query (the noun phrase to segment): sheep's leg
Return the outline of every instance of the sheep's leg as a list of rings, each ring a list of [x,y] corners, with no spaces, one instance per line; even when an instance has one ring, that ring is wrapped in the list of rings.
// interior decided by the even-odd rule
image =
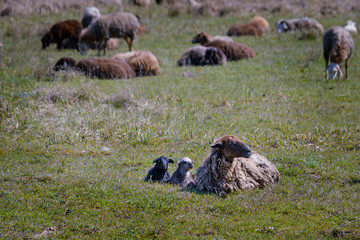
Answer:
[[[62,47],[62,41],[58,41],[57,44],[57,50],[60,51]]]
[[[103,44],[103,54],[105,57],[106,53],[106,49],[108,38],[106,39],[105,40]]]
[[[349,78],[348,77],[348,59],[346,59],[345,64],[345,79]]]
[[[133,46],[132,39],[129,37],[124,37],[124,38],[128,45],[129,49],[129,51],[132,51],[132,44]]]

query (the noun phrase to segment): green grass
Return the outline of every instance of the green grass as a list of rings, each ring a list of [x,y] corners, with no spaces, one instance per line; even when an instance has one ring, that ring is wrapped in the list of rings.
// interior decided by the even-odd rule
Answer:
[[[136,41],[135,49],[149,49],[158,58],[162,71],[160,76],[125,80],[106,80],[92,79],[70,73],[52,73],[50,69],[59,57],[70,56],[80,60],[83,56],[74,51],[56,51],[54,44],[46,51],[41,50],[41,34],[54,22],[62,19],[81,18],[81,10],[48,15],[10,16],[0,22],[0,41],[4,46],[0,51],[0,236],[4,239],[33,238],[45,228],[56,227],[56,232],[47,236],[58,239],[133,239],[189,239],[193,238],[232,239],[295,239],[317,239],[337,237],[357,240],[360,236],[360,94],[360,56],[357,46],[349,63],[349,80],[324,80],[324,64],[321,39],[297,41],[293,35],[279,35],[272,30],[263,38],[242,37],[234,39],[252,47],[258,55],[254,59],[232,62],[220,67],[175,67],[176,61],[191,44],[192,37],[201,30],[214,35],[223,35],[233,22],[248,21],[248,17],[225,16],[220,18],[184,15],[169,19],[165,10],[153,4],[148,10],[129,6],[125,10],[141,15],[147,32]],[[275,164],[281,175],[281,183],[264,189],[236,192],[223,199],[213,194],[204,194],[164,184],[150,184],[143,181],[155,158],[163,155],[177,159],[187,156],[193,159],[196,169],[205,157],[213,139],[228,134],[236,135]],[[342,25],[350,16],[325,17],[317,18],[326,29],[334,25]],[[285,15],[265,15],[273,29],[277,19],[292,17]],[[128,51],[124,40],[120,40],[120,52]],[[110,153],[100,152],[103,145],[112,149]],[[353,13],[353,20],[359,23],[360,17]],[[360,46],[359,38],[354,36],[355,45]],[[88,56],[95,56],[97,51],[88,51]],[[173,172],[177,166],[170,165],[169,173]],[[107,56],[113,55],[118,51],[112,50]]]

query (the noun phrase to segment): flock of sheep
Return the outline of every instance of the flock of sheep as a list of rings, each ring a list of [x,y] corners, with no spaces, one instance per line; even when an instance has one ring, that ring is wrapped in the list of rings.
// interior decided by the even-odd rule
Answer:
[[[70,20],[56,23],[51,28],[41,39],[44,50],[52,43],[57,43],[57,49],[68,48],[76,49],[82,54],[86,54],[88,49],[97,49],[99,57],[102,50],[105,56],[107,50],[118,46],[117,38],[123,38],[128,44],[129,52],[116,54],[110,58],[86,58],[76,62],[73,58],[65,57],[58,60],[54,67],[55,71],[72,69],[91,77],[114,79],[131,78],[139,76],[153,76],[161,73],[156,57],[150,51],[132,51],[135,37],[144,32],[144,27],[139,17],[130,13],[118,12],[102,16],[96,7],[88,7],[85,11],[82,21]],[[274,165],[266,158],[251,150],[235,136],[230,135],[217,139],[211,146],[210,153],[193,175],[189,172],[193,167],[193,161],[187,157],[180,160],[177,165],[177,169],[171,176],[168,172],[168,163],[174,163],[174,161],[163,156],[154,160],[155,165],[146,176],[145,181],[157,181],[161,183],[167,183],[176,184],[186,188],[194,188],[200,191],[218,193],[221,197],[239,189],[251,189],[257,187],[263,187],[280,181],[280,174]],[[201,65],[224,65],[228,61],[235,61],[255,57],[255,50],[244,44],[234,41],[229,37],[247,35],[262,37],[270,28],[269,23],[263,17],[254,17],[250,22],[243,24],[235,24],[230,26],[226,36],[212,36],[204,32],[199,33],[191,39],[193,44],[201,44],[187,49],[177,62],[176,66]],[[326,31],[323,37],[323,46],[327,79],[341,78],[343,75],[340,64],[345,61],[345,77],[348,78],[348,61],[354,49],[354,44],[351,33],[357,34],[355,22],[347,21],[345,27],[335,26]],[[306,17],[306,18],[286,20],[282,19],[277,22],[276,26],[277,32],[310,32],[317,35],[323,34],[324,30],[321,24],[314,19]]]

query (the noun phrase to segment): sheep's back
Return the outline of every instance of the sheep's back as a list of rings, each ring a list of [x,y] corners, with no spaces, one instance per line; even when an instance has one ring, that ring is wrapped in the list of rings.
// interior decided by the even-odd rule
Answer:
[[[326,32],[323,37],[323,44],[324,52],[328,53],[330,56],[330,61],[334,62],[335,63],[340,63],[344,61],[350,57],[353,51],[354,47],[354,43],[351,34],[346,30],[342,27],[338,26],[335,26],[326,31]]]
[[[123,53],[117,54],[112,57],[115,59],[121,59],[127,62],[133,69],[136,73],[137,76],[151,76],[160,74],[160,69],[159,64],[156,58],[151,52],[147,51],[132,51],[134,52]]]
[[[202,46],[209,47],[214,47],[218,48],[223,51],[229,61],[235,61],[248,58],[252,58],[255,57],[255,52],[251,48],[244,44],[236,42],[229,42],[217,40],[203,44],[205,45]]]
[[[60,39],[73,38],[71,37],[79,38],[80,34],[82,30],[82,26],[80,22],[78,20],[72,19],[70,20],[68,20],[54,24],[51,28],[50,31],[53,36],[55,40]]]

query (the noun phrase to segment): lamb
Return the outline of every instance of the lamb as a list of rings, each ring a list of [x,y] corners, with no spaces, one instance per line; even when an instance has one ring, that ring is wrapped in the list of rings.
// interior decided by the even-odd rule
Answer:
[[[269,185],[280,181],[280,174],[276,168],[268,159],[253,151],[235,136],[231,135],[227,135],[215,140],[207,157],[196,171],[196,187],[198,191],[205,192],[213,192],[219,194],[220,196],[224,196],[239,189],[252,189],[256,187],[264,188]]]
[[[279,33],[284,32],[289,32],[293,33],[294,32],[299,31],[305,34],[304,36],[307,35],[312,35],[316,36],[324,32],[323,26],[318,22],[314,19],[306,17],[300,19],[296,19],[298,18],[287,20],[281,19],[277,22],[276,26],[277,30]]]
[[[334,79],[338,74],[338,78],[342,78],[343,75],[341,69],[340,64],[345,60],[345,77],[347,80],[348,74],[348,61],[352,54],[354,49],[354,43],[351,35],[348,31],[343,28],[339,26],[335,26],[326,31],[323,37],[323,42],[324,56],[326,64],[326,79]],[[330,58],[330,65],[329,63]]]
[[[135,72],[133,70],[130,65],[126,62],[121,60],[117,60],[102,58],[104,59],[93,58],[83,59],[76,63],[75,59],[69,58],[60,58],[53,68],[55,71],[64,70],[68,70],[73,69],[77,71],[81,72],[88,76],[92,78],[97,77],[101,79],[117,79],[132,78],[136,76]]]
[[[261,36],[262,38],[265,34],[264,28],[258,23],[254,21],[249,22],[244,24],[235,24],[231,25],[227,33],[228,36],[243,36],[248,35],[258,37],[256,36]]]
[[[348,20],[345,25],[344,28],[351,33],[356,35],[358,33],[357,30],[356,23],[350,20]]]
[[[93,20],[101,16],[99,9],[95,7],[91,6],[85,9],[83,18],[82,19],[82,24],[83,28],[87,28],[91,23]]]
[[[251,58],[255,58],[255,53],[253,49],[244,44],[236,42],[229,42],[217,40],[209,42],[202,44],[202,45],[206,47],[214,47],[220,49],[226,56],[228,61],[235,61],[243,59]]]
[[[169,181],[170,179],[170,175],[167,170],[168,170],[168,163],[174,163],[174,161],[163,156],[161,156],[153,161],[154,164],[155,162],[155,166],[149,170],[149,171],[145,179],[145,181],[157,181],[160,183],[165,183]]]
[[[62,43],[64,39],[69,39],[77,42],[79,38],[82,28],[81,24],[78,20],[72,19],[73,20],[68,20],[56,23],[51,27],[50,31],[45,34],[41,39],[42,43],[43,49],[45,49],[52,43],[56,43],[57,45],[57,50],[61,50],[62,48]]]
[[[259,16],[255,16],[252,20],[252,21],[257,23],[261,26],[262,26],[265,31],[266,31],[270,30],[270,26],[268,22],[265,18]]]
[[[230,37],[226,36],[215,36],[213,37],[205,32],[201,32],[199,33],[193,37],[192,42],[193,44],[198,43],[202,44],[208,42],[215,40],[219,40],[233,42],[233,41]]]
[[[130,13],[122,12],[117,12],[109,15],[105,15],[95,19],[88,27],[82,31],[80,36],[79,47],[81,54],[86,54],[87,48],[88,50],[88,45],[94,42],[99,42],[98,51],[99,56],[102,49],[105,56],[106,52],[105,47],[109,38],[113,37],[116,38],[124,38],[128,45],[130,52],[133,46],[133,42],[136,37],[136,34],[140,34],[143,30],[143,26],[139,17],[134,15]]]
[[[213,47],[195,46],[186,50],[182,57],[178,60],[176,65],[179,66],[185,66],[192,65],[196,66],[213,65],[221,65],[226,64],[226,57],[222,50]]]
[[[121,59],[125,61],[132,67],[135,72],[137,76],[152,76],[159,75],[161,71],[160,70],[159,64],[156,58],[151,52],[147,51],[131,51],[133,52],[123,53],[118,53],[111,58],[116,59]]]
[[[189,170],[193,168],[193,163],[191,159],[187,157],[183,157],[177,164],[177,168],[175,172],[172,175],[169,181],[169,183],[181,186],[181,187],[190,188],[194,188],[196,185],[195,180],[195,176],[192,175],[189,171]]]

